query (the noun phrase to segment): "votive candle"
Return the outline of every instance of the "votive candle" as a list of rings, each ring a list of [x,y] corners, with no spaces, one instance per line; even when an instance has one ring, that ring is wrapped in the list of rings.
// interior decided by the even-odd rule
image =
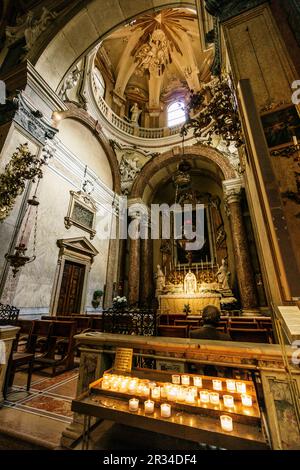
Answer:
[[[205,403],[209,403],[210,399],[209,396],[209,392],[205,390],[204,390],[200,392],[200,398],[201,402]]]
[[[132,411],[138,411],[139,405],[139,400],[135,398],[133,398],[129,400],[129,410]]]
[[[231,380],[228,380],[226,381],[227,391],[231,392],[235,392],[236,388],[235,381]]]
[[[195,397],[194,393],[190,390],[188,390],[186,394],[186,398],[185,399],[186,403],[193,404],[195,403]]]
[[[181,381],[182,385],[190,385],[190,376],[186,375],[184,375],[181,377]]]
[[[137,380],[133,379],[132,381],[131,379],[128,385],[128,391],[132,393],[136,392],[137,384]]]
[[[220,416],[221,426],[224,431],[231,432],[233,431],[233,422],[231,417],[226,415],[222,415]]]
[[[154,387],[151,391],[151,395],[153,399],[159,399],[161,394],[160,391],[160,387]]]
[[[215,392],[211,392],[209,395],[210,401],[212,404],[217,405],[219,404],[219,393]]]
[[[144,402],[144,407],[146,415],[147,414],[152,414],[154,411],[154,402],[150,400],[148,400]]]
[[[166,404],[161,404],[161,417],[168,418],[171,416],[171,405],[164,403]]]
[[[225,406],[229,408],[235,407],[234,406],[234,398],[230,395],[225,395],[223,396],[224,404]]]
[[[242,398],[242,405],[246,407],[252,407],[252,397],[249,395],[243,394],[241,398]]]
[[[110,389],[110,381],[104,379],[102,382],[102,389],[106,390]]]
[[[150,388],[148,386],[144,385],[142,391],[142,396],[148,397],[150,394]]]
[[[194,386],[201,388],[202,386],[202,378],[200,377],[193,377],[193,380]]]
[[[126,393],[128,388],[128,382],[129,381],[123,380],[120,385],[120,392]]]
[[[183,387],[180,387],[178,391],[177,400],[181,402],[185,401],[187,393],[187,389]]]
[[[178,385],[180,384],[180,375],[172,375],[172,383]]]
[[[222,391],[222,381],[220,380],[213,380],[213,389],[217,391]]]
[[[176,400],[178,396],[178,389],[175,385],[174,387],[169,387],[167,391],[167,399],[171,401],[176,401]]]
[[[246,384],[242,382],[236,382],[236,386],[237,392],[242,394],[246,394]]]

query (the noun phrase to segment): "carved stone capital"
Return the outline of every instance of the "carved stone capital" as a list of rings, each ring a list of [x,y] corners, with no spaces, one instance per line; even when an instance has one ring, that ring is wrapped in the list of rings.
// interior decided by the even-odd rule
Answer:
[[[227,180],[223,182],[223,188],[225,201],[225,205],[229,206],[233,203],[240,202],[241,194],[241,190],[243,186],[243,180],[239,178],[231,180]]]

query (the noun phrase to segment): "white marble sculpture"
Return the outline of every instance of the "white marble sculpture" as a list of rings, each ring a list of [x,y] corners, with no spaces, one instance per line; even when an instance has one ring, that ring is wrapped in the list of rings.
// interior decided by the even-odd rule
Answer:
[[[140,110],[136,102],[130,109],[131,113],[131,123],[135,124],[133,125],[138,125],[138,123],[139,117],[142,111],[143,110]]]
[[[68,74],[64,81],[61,89],[59,93],[60,98],[64,101],[68,101],[69,99],[68,92],[74,88],[78,83],[80,79],[81,73],[81,72],[76,65],[76,68],[72,70],[70,74]]]
[[[155,278],[156,278],[156,298],[164,290],[166,283],[165,276],[161,269],[160,265],[157,265],[157,270]]]
[[[222,290],[230,290],[229,281],[230,272],[228,271],[228,267],[226,262],[225,259],[222,259],[222,263],[216,275],[219,285]]]
[[[190,271],[186,274],[184,281],[184,293],[187,294],[196,294],[197,292],[197,280],[195,274]]]

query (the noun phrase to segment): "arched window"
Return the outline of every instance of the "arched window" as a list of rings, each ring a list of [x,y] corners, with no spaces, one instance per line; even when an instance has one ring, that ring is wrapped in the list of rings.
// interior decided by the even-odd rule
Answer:
[[[94,77],[98,93],[101,98],[104,98],[105,90],[105,82],[101,73],[98,68],[94,68]]]
[[[172,127],[185,122],[186,121],[186,117],[185,106],[183,101],[177,101],[169,105],[167,112],[168,120],[168,127]]]

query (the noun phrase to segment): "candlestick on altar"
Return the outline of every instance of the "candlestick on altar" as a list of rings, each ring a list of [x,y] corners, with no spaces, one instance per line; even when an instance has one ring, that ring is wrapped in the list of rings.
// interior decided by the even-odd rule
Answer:
[[[166,270],[166,265],[165,267],[165,278],[167,273]]]
[[[203,272],[203,260],[201,258],[201,269]]]
[[[198,262],[196,265],[196,273],[198,277]]]

